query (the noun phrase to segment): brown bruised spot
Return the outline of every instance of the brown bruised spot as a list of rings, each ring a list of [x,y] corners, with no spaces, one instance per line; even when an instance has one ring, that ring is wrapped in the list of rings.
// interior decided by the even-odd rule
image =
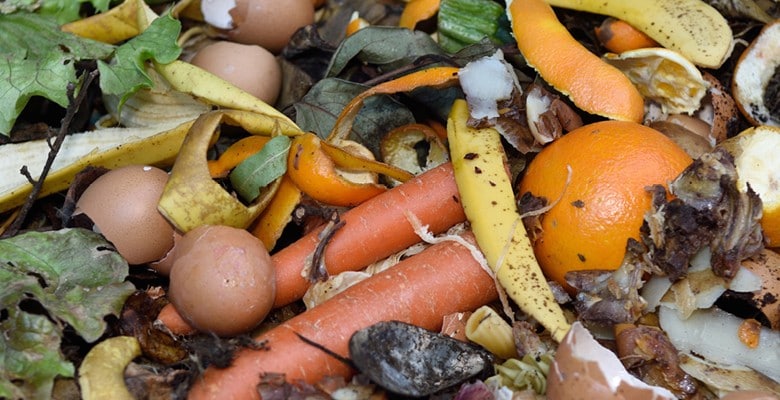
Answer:
[[[585,205],[584,201],[580,200],[576,200],[572,202],[571,205],[577,208],[583,208]]]

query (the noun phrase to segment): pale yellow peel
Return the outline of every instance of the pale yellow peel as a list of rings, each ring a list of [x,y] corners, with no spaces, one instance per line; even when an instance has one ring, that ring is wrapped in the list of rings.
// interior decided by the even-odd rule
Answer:
[[[104,399],[121,400],[131,400],[135,398],[125,385],[124,376],[124,370],[133,359],[141,355],[141,350],[139,342],[135,337],[125,336],[118,336],[104,340],[93,347],[85,357],[79,369],[79,376],[78,380],[83,400],[100,400]]]
[[[626,21],[658,42],[664,47],[677,51],[697,65],[708,68],[719,68],[733,51],[733,34],[726,20],[715,8],[700,0],[547,0],[548,5],[610,16]]]

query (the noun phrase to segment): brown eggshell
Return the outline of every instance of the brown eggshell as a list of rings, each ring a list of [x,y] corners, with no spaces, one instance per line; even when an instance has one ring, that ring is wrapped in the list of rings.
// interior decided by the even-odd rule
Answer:
[[[740,391],[736,392],[732,392],[721,398],[721,400],[780,400],[780,397],[772,393],[760,391]]]
[[[671,400],[677,398],[666,389],[648,385],[629,374],[615,354],[597,342],[586,328],[579,322],[575,322],[560,344],[548,375],[547,400],[582,400],[601,399],[630,400]]]
[[[199,50],[190,62],[195,65],[218,76],[269,104],[274,104],[279,96],[282,80],[282,73],[281,68],[274,55],[260,46],[235,43],[227,41],[218,41]]]
[[[161,259],[173,246],[173,228],[157,209],[157,204],[168,178],[167,172],[155,167],[139,165],[132,165],[112,170],[99,177],[85,190],[78,200],[74,214],[84,213],[93,221],[95,228],[114,244],[120,254],[131,264],[143,264]]]
[[[247,332],[259,324],[272,308],[276,292],[275,272],[270,256],[261,241],[245,230],[226,226],[201,226],[186,233],[177,244],[174,263],[170,273],[169,298],[184,319],[200,331],[211,332],[220,336],[232,336]]]
[[[173,239],[174,243],[171,249],[167,252],[165,256],[158,260],[149,264],[150,267],[160,274],[164,276],[169,276],[175,257],[175,253],[178,241],[181,239],[182,235],[174,230]]]
[[[228,37],[232,41],[247,44],[255,44],[263,47],[274,53],[280,52],[289,42],[294,32],[301,28],[314,22],[314,6],[311,0],[286,0],[282,2],[274,0],[236,0],[236,7],[229,12],[233,19],[234,28],[226,32]]]
[[[780,255],[775,251],[768,249],[763,249],[761,253],[756,257],[743,261],[742,264],[761,278],[762,282],[762,286],[761,290],[755,293],[753,298],[756,304],[769,321],[770,325],[773,330],[780,330]]]
[[[718,79],[708,72],[704,71],[701,75],[710,85],[706,94],[702,102],[709,105],[711,109],[711,121],[707,121],[711,124],[710,138],[717,144],[736,134],[739,128],[739,118],[740,112],[736,102],[727,89]]]

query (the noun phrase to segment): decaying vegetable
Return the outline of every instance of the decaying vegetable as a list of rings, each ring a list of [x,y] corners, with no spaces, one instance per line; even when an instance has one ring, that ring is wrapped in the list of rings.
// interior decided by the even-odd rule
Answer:
[[[141,350],[137,338],[125,336],[117,336],[102,341],[93,347],[84,359],[79,369],[79,385],[81,389],[82,398],[86,400],[112,399],[123,400],[131,400],[135,398],[129,391],[125,385],[124,378],[124,371],[127,365],[135,358],[141,355]]]
[[[738,334],[739,328],[744,320],[717,308],[696,311],[688,319],[683,319],[677,311],[662,306],[659,310],[659,317],[660,327],[665,331],[677,350],[684,353],[698,355],[712,362],[720,364],[740,366],[750,368],[768,377],[776,382],[780,382],[780,332],[763,327],[760,331],[757,347],[752,348],[741,341]]]
[[[453,104],[447,127],[451,154],[455,177],[462,200],[463,207],[479,245],[496,277],[511,299],[517,303],[522,310],[542,324],[556,341],[561,340],[570,327],[547,282],[536,260],[531,243],[516,207],[512,186],[504,166],[505,155],[499,133],[493,128],[474,129],[468,126],[469,113],[467,103],[461,99]]]
[[[740,267],[741,261],[758,253],[763,245],[759,219],[761,215],[761,201],[753,190],[741,191],[737,188],[737,173],[732,155],[721,149],[717,149],[713,152],[703,155],[670,184],[670,192],[677,197],[667,203],[665,190],[655,187],[654,210],[646,219],[647,223],[642,229],[646,238],[645,242],[649,247],[654,264],[673,281],[683,276],[686,272],[691,258],[703,248],[709,246],[712,252],[712,268],[716,275],[732,279]]]
[[[607,15],[624,20],[649,36],[665,47],[679,52],[685,57],[697,65],[709,68],[719,68],[731,53],[733,46],[732,32],[725,18],[714,8],[701,0],[644,0],[627,2],[623,1],[573,0],[552,0],[548,2],[554,6]]]
[[[394,393],[416,397],[427,396],[451,387],[468,379],[492,370],[493,358],[490,353],[474,345],[408,324],[395,321],[387,321],[378,323],[357,331],[349,339],[349,354],[352,362],[361,373],[367,376],[375,383]]]

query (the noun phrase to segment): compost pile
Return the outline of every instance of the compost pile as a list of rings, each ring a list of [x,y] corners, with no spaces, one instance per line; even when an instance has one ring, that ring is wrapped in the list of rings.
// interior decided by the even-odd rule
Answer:
[[[517,399],[777,399],[780,394],[780,230],[780,73],[780,5],[771,0],[706,0],[613,2],[557,0],[298,0],[292,1],[38,0],[0,3],[0,326],[0,397],[12,399],[396,398]]]

